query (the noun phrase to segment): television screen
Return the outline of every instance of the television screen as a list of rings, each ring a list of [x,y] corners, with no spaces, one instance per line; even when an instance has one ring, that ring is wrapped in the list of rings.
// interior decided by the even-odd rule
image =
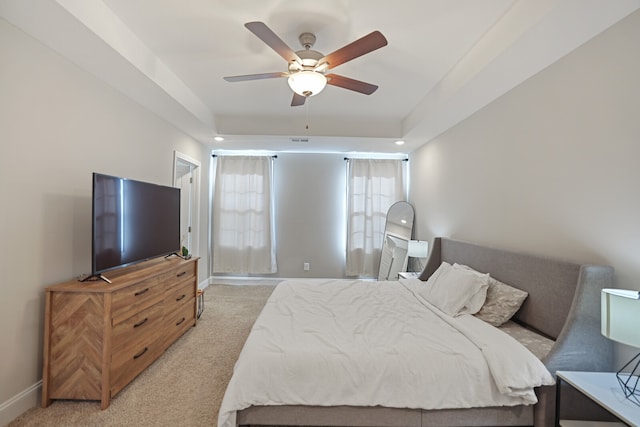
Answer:
[[[106,175],[93,173],[93,184],[92,265],[92,276],[105,271],[180,251],[180,189]]]

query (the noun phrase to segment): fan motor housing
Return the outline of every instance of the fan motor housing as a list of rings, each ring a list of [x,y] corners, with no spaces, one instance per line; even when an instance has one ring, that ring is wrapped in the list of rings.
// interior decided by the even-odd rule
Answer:
[[[309,67],[311,68],[315,67],[318,63],[318,61],[324,57],[324,55],[317,51],[309,49],[305,50],[301,50],[296,52],[296,53],[302,61],[303,68]],[[294,71],[299,70],[299,64],[293,63],[289,65],[289,71]]]

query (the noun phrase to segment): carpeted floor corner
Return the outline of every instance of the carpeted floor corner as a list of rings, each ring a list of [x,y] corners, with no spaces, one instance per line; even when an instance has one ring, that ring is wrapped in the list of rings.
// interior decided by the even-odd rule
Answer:
[[[196,326],[175,343],[156,361],[123,390],[113,398],[109,408],[102,410],[98,401],[55,401],[46,409],[38,407],[28,411],[10,423],[8,427],[36,426],[40,427],[55,426],[133,426],[137,427],[154,426],[215,426],[217,422],[217,413],[234,365],[251,328],[267,299],[274,289],[274,285],[210,285],[205,292],[205,309]]]

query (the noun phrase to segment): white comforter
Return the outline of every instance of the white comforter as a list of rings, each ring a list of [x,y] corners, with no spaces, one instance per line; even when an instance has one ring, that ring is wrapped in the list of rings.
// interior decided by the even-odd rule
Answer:
[[[311,279],[285,281],[277,286],[254,325],[236,364],[220,408],[218,427],[235,427],[236,411],[254,405],[310,405],[329,406],[338,405],[436,409],[534,404],[537,400],[532,387],[553,384],[553,379],[542,363],[518,342],[497,329],[470,315],[449,317],[421,298],[415,291],[417,286],[424,286],[424,282],[413,280],[379,282]]]

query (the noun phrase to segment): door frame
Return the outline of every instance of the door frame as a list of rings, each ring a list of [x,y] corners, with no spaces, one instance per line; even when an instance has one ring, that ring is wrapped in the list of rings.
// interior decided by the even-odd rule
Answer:
[[[200,212],[200,177],[201,163],[197,160],[185,154],[174,151],[173,174],[173,186],[178,187],[178,171],[181,166],[189,166],[193,179],[189,201],[189,211],[191,216],[190,220],[191,226],[191,246],[189,250],[192,255],[199,256]]]

